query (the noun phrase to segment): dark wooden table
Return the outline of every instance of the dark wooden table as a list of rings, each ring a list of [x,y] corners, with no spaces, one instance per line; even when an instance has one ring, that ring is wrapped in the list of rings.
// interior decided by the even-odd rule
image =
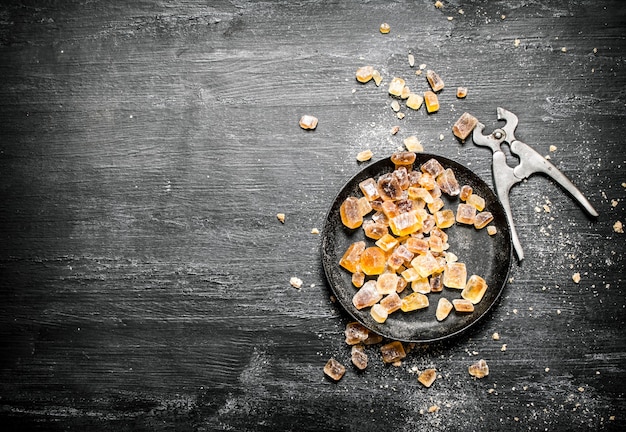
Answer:
[[[625,221],[626,7],[622,1],[445,1],[439,10],[431,0],[386,2],[100,2],[15,2],[0,6],[0,418],[3,430],[235,430],[239,431],[312,430],[623,430],[626,418],[626,362],[624,274],[624,235],[613,225]],[[355,160],[357,152],[371,148],[375,160],[390,156],[410,134],[419,137],[425,150],[465,164],[492,185],[490,150],[454,139],[450,126],[467,110],[493,130],[499,105],[519,115],[518,137],[545,155],[578,186],[601,214],[594,220],[550,178],[535,176],[511,190],[513,210],[526,259],[513,263],[501,300],[482,323],[451,341],[415,346],[399,367],[384,365],[377,347],[369,347],[370,365],[363,373],[352,367],[343,331],[350,318],[331,297],[321,264],[320,234],[327,210],[342,185],[365,165]],[[405,119],[396,118],[386,86],[393,76],[403,76],[417,92],[428,89],[424,77],[414,75],[421,63],[439,72],[446,84],[438,114],[403,109]],[[355,81],[357,67],[374,65],[385,79],[380,87]],[[321,369],[331,356],[348,367],[338,384],[325,378]],[[482,357],[490,364],[490,375],[479,381],[469,376],[467,366]],[[441,376],[430,389],[421,386],[414,371],[434,366]],[[303,113],[319,117],[317,130],[306,132],[297,125]],[[457,99],[454,91],[459,84],[470,88],[466,99]],[[289,285],[292,275],[304,280],[300,290]],[[391,24],[389,35],[378,32],[382,21]]]

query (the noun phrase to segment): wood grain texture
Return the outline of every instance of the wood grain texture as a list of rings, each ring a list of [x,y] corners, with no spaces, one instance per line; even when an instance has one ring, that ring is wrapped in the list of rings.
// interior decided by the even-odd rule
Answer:
[[[0,6],[0,419],[3,430],[237,430],[241,431],[312,430],[622,430],[625,423],[626,362],[623,235],[612,228],[616,221],[626,222],[623,129],[626,112],[625,36],[626,10],[621,1],[446,1],[439,11],[430,0],[383,2],[247,1],[18,2]],[[512,267],[509,282],[495,310],[473,331],[445,343],[415,347],[400,367],[383,366],[376,347],[368,349],[371,365],[362,374],[352,367],[338,384],[325,379],[321,370],[330,356],[349,366],[349,350],[342,338],[348,316],[330,298],[320,261],[320,238],[310,230],[322,228],[328,207],[343,184],[361,168],[354,156],[370,147],[377,159],[389,156],[410,134],[420,137],[426,150],[465,164],[491,184],[490,150],[454,140],[450,128],[463,111],[471,112],[492,129],[500,105],[519,115],[518,137],[544,154],[583,191],[601,215],[593,220],[551,180],[537,175],[512,189],[511,201],[526,260]],[[428,116],[423,109],[398,120],[389,106],[386,84],[392,76],[405,76],[414,90],[425,91],[428,83],[407,65],[408,52],[445,78],[440,112]],[[355,82],[354,71],[366,63],[378,68],[386,80],[380,88]],[[484,357],[492,370],[484,380],[471,380],[466,366]],[[441,376],[429,390],[417,382],[414,370],[435,367]],[[298,118],[307,112],[320,118],[317,130],[307,133],[298,127]],[[468,98],[458,101],[453,91],[459,84],[469,87]],[[288,284],[291,275],[305,281],[299,291]],[[377,31],[383,20],[392,26],[388,36]],[[275,219],[278,212],[286,213],[285,225]]]

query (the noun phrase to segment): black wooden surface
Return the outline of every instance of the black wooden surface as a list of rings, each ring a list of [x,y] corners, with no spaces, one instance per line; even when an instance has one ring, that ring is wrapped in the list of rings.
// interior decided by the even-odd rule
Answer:
[[[444,1],[440,10],[429,0],[385,2],[177,1],[16,1],[0,6],[0,417],[3,430],[587,430],[620,430],[625,424],[626,361],[623,235],[612,228],[616,221],[625,222],[624,123],[626,116],[626,7],[622,1]],[[369,348],[370,365],[364,373],[352,368],[342,332],[349,317],[330,298],[320,261],[320,237],[310,231],[323,226],[326,210],[343,184],[362,167],[354,159],[359,150],[372,149],[376,160],[390,155],[409,134],[419,136],[426,151],[448,157],[471,168],[491,185],[490,150],[454,140],[450,125],[467,110],[493,129],[498,105],[513,111],[521,119],[516,135],[545,155],[580,187],[601,215],[593,220],[551,180],[538,175],[512,189],[511,200],[526,259],[514,266],[498,307],[475,329],[449,342],[415,347],[399,367],[382,365],[377,347]],[[395,118],[385,86],[393,76],[405,76],[412,88],[424,92],[428,84],[413,73],[422,62],[440,73],[445,82],[439,113],[409,112],[403,120]],[[380,70],[385,80],[380,88],[354,80],[355,69],[368,63]],[[321,369],[330,356],[349,366],[338,384],[325,379]],[[434,366],[441,376],[429,390],[418,383],[414,371]],[[467,366],[483,357],[492,371],[479,381],[468,376]],[[297,124],[303,113],[319,117],[317,130],[306,133]],[[469,87],[469,97],[459,101],[453,92],[459,84]],[[305,281],[299,290],[289,285],[292,275]],[[392,25],[387,36],[377,30],[383,21]],[[406,62],[409,51],[417,58],[414,69]],[[287,214],[284,225],[275,218],[278,212]]]

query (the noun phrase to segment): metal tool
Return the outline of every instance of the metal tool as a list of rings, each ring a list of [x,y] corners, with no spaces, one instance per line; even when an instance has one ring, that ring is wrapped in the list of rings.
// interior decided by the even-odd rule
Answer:
[[[497,194],[504,207],[511,230],[511,234],[514,248],[519,261],[523,260],[524,256],[523,250],[514,225],[509,198],[509,193],[512,186],[535,173],[543,173],[551,177],[557,182],[577,200],[590,215],[598,217],[598,213],[584,196],[570,180],[553,165],[529,146],[515,138],[514,132],[518,124],[518,119],[516,115],[502,108],[497,107],[497,116],[499,120],[505,120],[506,124],[502,127],[494,130],[490,135],[483,135],[485,125],[479,122],[473,132],[473,140],[476,145],[488,147],[493,151],[493,178]],[[519,165],[513,168],[507,164],[505,155],[501,149],[502,142],[508,144],[511,152],[519,157]]]

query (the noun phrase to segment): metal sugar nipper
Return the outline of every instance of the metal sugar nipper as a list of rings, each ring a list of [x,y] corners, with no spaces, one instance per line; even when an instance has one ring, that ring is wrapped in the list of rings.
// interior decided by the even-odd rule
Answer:
[[[498,197],[502,203],[510,226],[513,245],[519,261],[523,260],[524,253],[514,225],[509,198],[509,193],[512,186],[536,173],[543,173],[551,177],[575,198],[590,215],[597,217],[598,213],[575,185],[553,165],[531,147],[515,138],[514,132],[518,124],[518,117],[513,113],[502,108],[497,107],[497,119],[507,121],[504,126],[495,130],[489,135],[483,135],[485,125],[479,122],[473,132],[473,140],[476,145],[488,147],[493,151],[493,163],[492,167],[494,183]],[[519,157],[519,165],[513,168],[507,164],[505,154],[500,147],[502,143],[508,144],[511,152]]]

